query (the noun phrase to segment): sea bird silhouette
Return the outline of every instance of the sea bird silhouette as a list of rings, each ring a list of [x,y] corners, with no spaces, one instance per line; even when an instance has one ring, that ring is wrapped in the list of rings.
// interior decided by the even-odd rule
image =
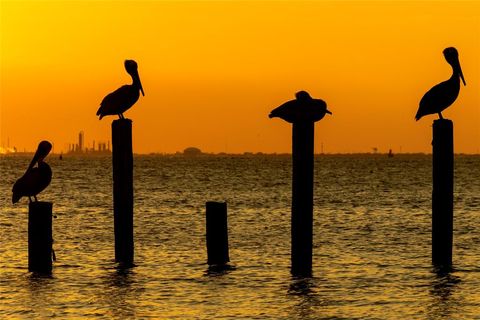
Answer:
[[[120,119],[124,119],[123,113],[134,105],[137,101],[139,97],[139,91],[141,91],[144,97],[144,93],[138,72],[138,64],[133,60],[125,60],[124,64],[127,72],[132,78],[132,84],[123,86],[106,96],[102,101],[96,115],[98,115],[100,120],[105,116],[110,115],[118,115]]]
[[[23,176],[16,181],[12,189],[12,203],[15,203],[19,201],[21,197],[28,196],[30,202],[32,202],[31,197],[33,196],[36,202],[38,201],[36,195],[45,189],[51,182],[52,172],[49,165],[42,160],[48,155],[52,148],[52,144],[47,141],[41,141],[39,144],[35,154],[29,166]],[[37,167],[33,166],[38,163]]]
[[[269,118],[278,117],[290,123],[305,121],[311,121],[315,122],[320,120],[324,117],[326,113],[333,114],[327,109],[327,105],[322,99],[314,99],[305,91],[300,91],[296,93],[296,100],[291,100],[285,103],[271,111]]]
[[[464,85],[466,85],[463,75],[458,56],[458,52],[453,46],[448,48],[444,49],[443,53],[447,62],[451,65],[453,72],[451,78],[438,84],[430,89],[421,99],[418,110],[415,117],[417,121],[425,115],[438,113],[440,119],[443,119],[441,112],[451,105],[457,99],[460,89],[460,77]]]

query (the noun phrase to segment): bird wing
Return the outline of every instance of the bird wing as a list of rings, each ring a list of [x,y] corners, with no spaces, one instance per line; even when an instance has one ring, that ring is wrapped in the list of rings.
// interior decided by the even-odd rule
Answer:
[[[440,112],[452,104],[456,99],[458,95],[451,88],[447,80],[431,88],[422,98],[419,104],[419,108],[415,117],[418,121],[423,115],[432,114]]]
[[[271,111],[270,115],[269,113],[269,118],[279,117],[280,118],[286,121],[291,123],[295,121],[295,117],[298,106],[298,101],[296,100],[291,100],[289,101],[288,101]]]
[[[118,111],[119,107],[125,105],[125,99],[129,94],[130,85],[125,85],[105,96],[101,103],[96,115],[110,115],[119,113]]]
[[[36,195],[42,191],[50,184],[51,180],[52,173],[50,167],[45,163],[43,163],[42,168],[35,167],[30,170],[26,173],[20,178],[16,181],[12,189],[13,194],[21,196],[31,196]]]
[[[38,168],[34,168],[29,171],[25,173],[22,177],[17,180],[13,186],[12,191],[15,194],[22,196],[32,195],[31,190],[35,189],[36,182],[38,175]]]

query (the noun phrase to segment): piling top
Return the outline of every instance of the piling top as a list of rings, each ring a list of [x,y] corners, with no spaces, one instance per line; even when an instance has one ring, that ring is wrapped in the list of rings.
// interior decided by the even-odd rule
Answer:
[[[126,125],[127,123],[130,124],[132,123],[132,120],[128,118],[124,118],[122,119],[117,119],[112,121],[112,126],[115,125]]]
[[[220,210],[227,207],[227,203],[225,202],[207,201],[206,204],[207,211],[209,209],[213,209],[213,210],[217,209]]]
[[[296,92],[296,99],[287,102],[274,109],[269,115],[269,118],[278,117],[290,123],[309,122],[316,122],[322,119],[326,113],[333,114],[327,109],[327,105],[322,99],[314,99],[305,91]]]
[[[449,119],[444,119],[445,118],[441,119],[437,119],[433,121],[433,125],[434,127],[443,126],[453,126],[453,121]]]
[[[29,202],[29,208],[42,209],[49,209],[53,207],[53,203],[51,202],[39,201]]]

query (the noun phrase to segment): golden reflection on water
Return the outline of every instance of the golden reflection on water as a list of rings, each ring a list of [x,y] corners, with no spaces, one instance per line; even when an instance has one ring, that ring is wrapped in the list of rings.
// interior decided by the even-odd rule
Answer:
[[[298,279],[290,277],[290,161],[288,157],[204,157],[197,159],[178,157],[135,157],[135,267],[127,270],[115,269],[114,261],[110,158],[67,158],[50,161],[55,178],[42,196],[55,202],[54,211],[58,218],[54,222],[55,251],[57,255],[52,278],[28,274],[26,203],[12,207],[8,199],[0,199],[0,318],[42,319],[52,317],[63,319],[90,318],[147,319],[210,319],[214,318],[273,319],[475,319],[480,313],[480,252],[478,230],[480,223],[480,157],[456,157],[454,269],[448,274],[440,274],[431,270],[430,243],[431,159],[427,156],[399,156],[392,158],[369,156],[324,156],[316,158],[316,189],[315,201],[313,278]],[[235,268],[228,270],[212,270],[206,265],[204,204],[207,200],[228,201],[230,257]],[[0,171],[5,177],[0,183],[0,193],[9,196],[19,168],[28,165],[29,158],[0,158]]]
[[[428,319],[434,320],[439,319],[449,319],[459,311],[457,306],[461,304],[460,297],[456,297],[454,294],[458,284],[461,282],[460,278],[448,271],[440,270],[433,270],[435,275],[431,282],[430,292],[432,299],[432,303],[427,308]]]
[[[116,269],[118,270],[113,270],[102,279],[103,293],[99,297],[108,308],[106,315],[112,318],[119,319],[130,319],[135,317],[136,313],[136,301],[141,301],[140,297],[143,290],[139,289],[138,287],[134,287],[135,283],[135,274],[133,270],[129,269]]]

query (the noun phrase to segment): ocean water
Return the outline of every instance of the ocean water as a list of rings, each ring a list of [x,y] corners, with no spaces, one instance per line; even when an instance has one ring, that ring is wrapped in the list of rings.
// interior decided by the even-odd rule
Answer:
[[[111,163],[110,157],[64,157],[63,161],[51,156],[46,159],[53,171],[53,182],[38,198],[54,202],[54,247],[57,257],[51,277],[32,275],[27,269],[27,199],[16,205],[10,203],[12,183],[24,173],[30,159],[26,157],[0,157],[0,319],[87,318],[118,319],[379,319],[480,319],[480,156],[455,156],[454,269],[450,274],[437,274],[431,264],[431,157],[427,155],[398,155],[392,158],[381,155],[316,156],[315,165],[314,240],[313,278],[297,279],[290,276],[290,224],[291,162],[289,156],[211,156],[188,158],[177,156],[136,156],[134,177],[135,201],[135,268],[119,270],[114,262]],[[228,202],[230,257],[235,269],[217,273],[209,272],[206,263],[205,234],[205,201]]]

